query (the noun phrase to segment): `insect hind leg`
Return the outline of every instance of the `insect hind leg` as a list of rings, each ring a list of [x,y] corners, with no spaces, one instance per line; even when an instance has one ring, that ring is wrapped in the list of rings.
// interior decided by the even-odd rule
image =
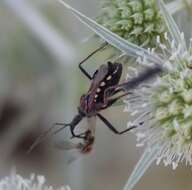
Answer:
[[[118,131],[107,119],[100,114],[98,112],[97,116],[102,120],[100,121],[103,121],[106,126],[114,133],[118,135],[121,135],[127,132],[128,132],[133,129],[139,127],[136,125],[130,126],[129,128],[122,131]],[[143,123],[139,124],[142,125],[142,124]]]

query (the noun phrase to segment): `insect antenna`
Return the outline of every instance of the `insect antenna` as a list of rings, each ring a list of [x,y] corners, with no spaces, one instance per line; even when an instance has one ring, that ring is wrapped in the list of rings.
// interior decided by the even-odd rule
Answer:
[[[62,123],[54,123],[51,127],[40,135],[39,136],[30,147],[28,151],[27,150],[27,154],[28,154],[39,144],[44,140],[45,140],[45,139],[48,135],[49,134],[51,133],[53,129],[57,126],[59,126],[63,125],[64,126],[58,129],[54,132],[52,133],[51,137],[59,132],[69,126],[68,124]]]

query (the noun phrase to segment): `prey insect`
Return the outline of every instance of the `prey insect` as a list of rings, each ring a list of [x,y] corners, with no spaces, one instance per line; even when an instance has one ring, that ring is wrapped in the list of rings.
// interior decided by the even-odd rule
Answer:
[[[89,74],[83,67],[82,64],[86,62],[89,58],[99,51],[104,48],[107,44],[105,43],[100,47],[93,52],[87,57],[79,63],[79,68],[84,75],[91,81],[90,87],[86,94],[83,94],[80,99],[80,103],[78,107],[78,112],[76,116],[72,120],[70,123],[56,123],[46,132],[39,137],[30,148],[29,151],[30,151],[49,133],[50,133],[55,126],[62,126],[58,129],[52,134],[56,134],[68,126],[71,132],[72,138],[82,139],[83,141],[80,143],[74,143],[70,142],[61,144],[60,143],[59,148],[66,149],[76,149],[83,153],[89,153],[92,149],[93,143],[94,145],[95,136],[96,118],[99,118],[114,134],[121,135],[138,126],[134,125],[124,130],[120,131],[113,126],[100,112],[108,108],[113,105],[116,101],[129,94],[129,90],[134,88],[144,81],[153,77],[162,71],[162,68],[159,66],[155,66],[148,68],[138,76],[130,80],[123,83],[119,83],[122,73],[122,63],[117,63],[107,62],[106,64],[102,64],[95,72],[93,75]],[[85,118],[87,118],[88,124],[88,128],[85,132],[78,134],[75,132],[76,126]]]

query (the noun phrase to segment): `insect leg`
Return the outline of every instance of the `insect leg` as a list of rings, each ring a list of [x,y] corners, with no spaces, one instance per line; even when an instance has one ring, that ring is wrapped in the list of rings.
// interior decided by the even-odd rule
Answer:
[[[72,135],[72,138],[83,138],[79,135],[76,135],[74,131],[76,126],[78,125],[83,118],[84,116],[81,114],[76,115],[73,119],[72,122],[68,124],[70,126],[70,130]]]
[[[87,76],[87,79],[88,77],[91,81],[92,78],[88,72],[82,67],[82,64],[85,62],[96,53],[101,50],[108,45],[107,44],[106,42],[104,43],[98,48],[90,54],[84,59],[79,63],[79,68],[84,75]]]
[[[134,125],[130,127],[129,128],[122,131],[118,131],[109,121],[100,114],[98,113],[97,115],[104,123],[113,133],[120,135],[125,133],[137,127],[138,126]]]
[[[112,105],[117,101],[123,97],[129,95],[127,94],[132,94],[130,92],[126,92],[118,96],[114,97],[116,98],[107,99],[107,97],[105,101],[107,102],[106,105],[107,105],[106,108],[111,106]]]
[[[58,133],[62,130],[67,126],[71,127],[70,128],[70,129],[72,136],[71,138],[83,138],[81,139],[85,138],[81,135],[85,134],[83,133],[77,135],[77,133],[76,135],[74,131],[76,126],[77,126],[82,119],[83,117],[83,116],[79,114],[77,115],[73,118],[72,122],[67,124],[63,123],[55,123],[55,125],[57,125],[64,126],[60,128],[53,133],[53,135],[57,134]]]
[[[124,93],[124,89],[120,88],[118,88],[118,85],[114,85],[116,86],[112,86],[108,88],[104,91],[103,104],[102,109],[105,109],[111,106],[112,105],[118,100],[122,97],[127,95],[130,94],[132,93],[130,92],[126,92],[123,94],[121,94],[117,96],[113,97],[115,95],[118,93],[123,91]]]

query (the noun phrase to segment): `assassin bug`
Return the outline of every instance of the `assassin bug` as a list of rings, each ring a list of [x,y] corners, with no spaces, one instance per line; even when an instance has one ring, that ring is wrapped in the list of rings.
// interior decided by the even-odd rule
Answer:
[[[120,79],[122,74],[122,63],[117,63],[107,62],[107,64],[102,64],[95,72],[92,76],[82,67],[82,64],[89,59],[89,58],[102,49],[108,44],[104,42],[104,44],[93,52],[87,57],[79,63],[79,68],[84,75],[91,81],[90,87],[87,93],[81,96],[77,114],[70,123],[56,123],[45,133],[38,138],[30,148],[29,151],[31,151],[40,141],[44,137],[52,130],[54,126],[63,126],[52,134],[55,134],[67,127],[69,127],[73,138],[83,139],[83,143],[76,144],[71,142],[60,144],[59,147],[63,149],[78,149],[82,153],[88,153],[91,151],[94,140],[94,135],[96,123],[96,117],[98,117],[112,132],[116,134],[121,135],[138,126],[132,126],[122,131],[117,130],[100,112],[101,111],[108,108],[113,105],[116,101],[125,96],[129,94],[128,90],[134,88],[144,81],[153,77],[162,71],[162,69],[160,66],[156,66],[149,68],[138,76],[132,79],[121,84],[119,84]],[[76,134],[75,131],[76,126],[81,122],[83,118],[87,118],[88,124],[88,130],[80,134]]]

